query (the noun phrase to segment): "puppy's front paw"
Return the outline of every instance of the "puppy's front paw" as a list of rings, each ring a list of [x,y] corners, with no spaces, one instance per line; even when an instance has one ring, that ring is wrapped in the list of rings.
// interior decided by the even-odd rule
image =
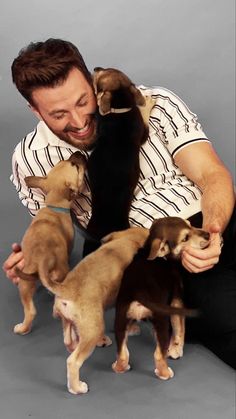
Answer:
[[[104,335],[97,343],[97,347],[106,347],[112,345],[112,341],[108,336]]]
[[[112,368],[114,372],[119,373],[123,373],[131,369],[130,365],[125,362],[121,361],[116,361],[112,364]]]
[[[27,334],[31,332],[31,325],[29,326],[24,324],[24,323],[20,323],[16,325],[15,326],[13,330],[15,334],[18,334],[23,335]]]
[[[68,391],[72,394],[83,394],[87,393],[89,389],[88,390],[88,386],[85,382],[79,381],[77,385],[71,386],[70,386],[69,382],[68,385]]]
[[[154,106],[156,102],[157,101],[150,96],[144,96],[145,100],[145,104],[144,106],[151,111],[151,110]]]

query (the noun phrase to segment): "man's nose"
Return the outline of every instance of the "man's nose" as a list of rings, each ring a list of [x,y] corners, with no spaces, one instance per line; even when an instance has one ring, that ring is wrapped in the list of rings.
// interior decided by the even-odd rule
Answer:
[[[70,123],[73,127],[81,129],[82,127],[83,129],[86,123],[86,118],[87,118],[85,114],[84,114],[80,111],[75,111],[70,114]]]

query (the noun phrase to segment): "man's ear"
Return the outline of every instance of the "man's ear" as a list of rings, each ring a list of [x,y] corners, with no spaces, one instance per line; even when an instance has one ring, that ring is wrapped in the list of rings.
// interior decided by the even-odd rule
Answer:
[[[151,248],[149,255],[147,259],[149,260],[153,260],[157,257],[162,257],[166,256],[169,252],[170,250],[168,245],[165,241],[158,238],[156,238],[152,241]]]
[[[34,106],[29,103],[27,103],[28,108],[30,109],[39,120],[42,120],[42,118],[39,112]]]
[[[42,177],[36,176],[27,176],[29,177],[25,177],[25,179],[24,179],[27,186],[27,187],[32,188],[40,188],[45,194],[46,192],[46,184],[47,176]]]

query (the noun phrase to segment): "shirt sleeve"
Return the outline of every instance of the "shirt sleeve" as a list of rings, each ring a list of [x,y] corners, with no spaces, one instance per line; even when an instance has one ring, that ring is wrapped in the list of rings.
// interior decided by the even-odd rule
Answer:
[[[173,158],[179,150],[193,143],[201,141],[210,142],[203,130],[196,114],[190,111],[186,104],[175,94],[167,89],[163,89],[163,91],[157,95],[157,99],[155,107],[159,113],[160,119],[160,125],[163,138],[167,148],[172,156]]]
[[[45,197],[40,189],[28,188],[25,182],[25,177],[31,175],[31,173],[27,172],[20,163],[20,159],[18,155],[18,148],[16,147],[12,157],[12,173],[10,177],[11,181],[15,187],[18,194],[20,200],[25,207],[27,207],[29,212],[31,216],[35,216],[40,208],[45,207]]]

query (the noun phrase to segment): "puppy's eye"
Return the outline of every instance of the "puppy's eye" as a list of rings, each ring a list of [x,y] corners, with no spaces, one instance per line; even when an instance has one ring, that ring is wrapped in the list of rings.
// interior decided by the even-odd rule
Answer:
[[[185,242],[189,240],[189,234],[187,234],[182,241],[183,242]]]

